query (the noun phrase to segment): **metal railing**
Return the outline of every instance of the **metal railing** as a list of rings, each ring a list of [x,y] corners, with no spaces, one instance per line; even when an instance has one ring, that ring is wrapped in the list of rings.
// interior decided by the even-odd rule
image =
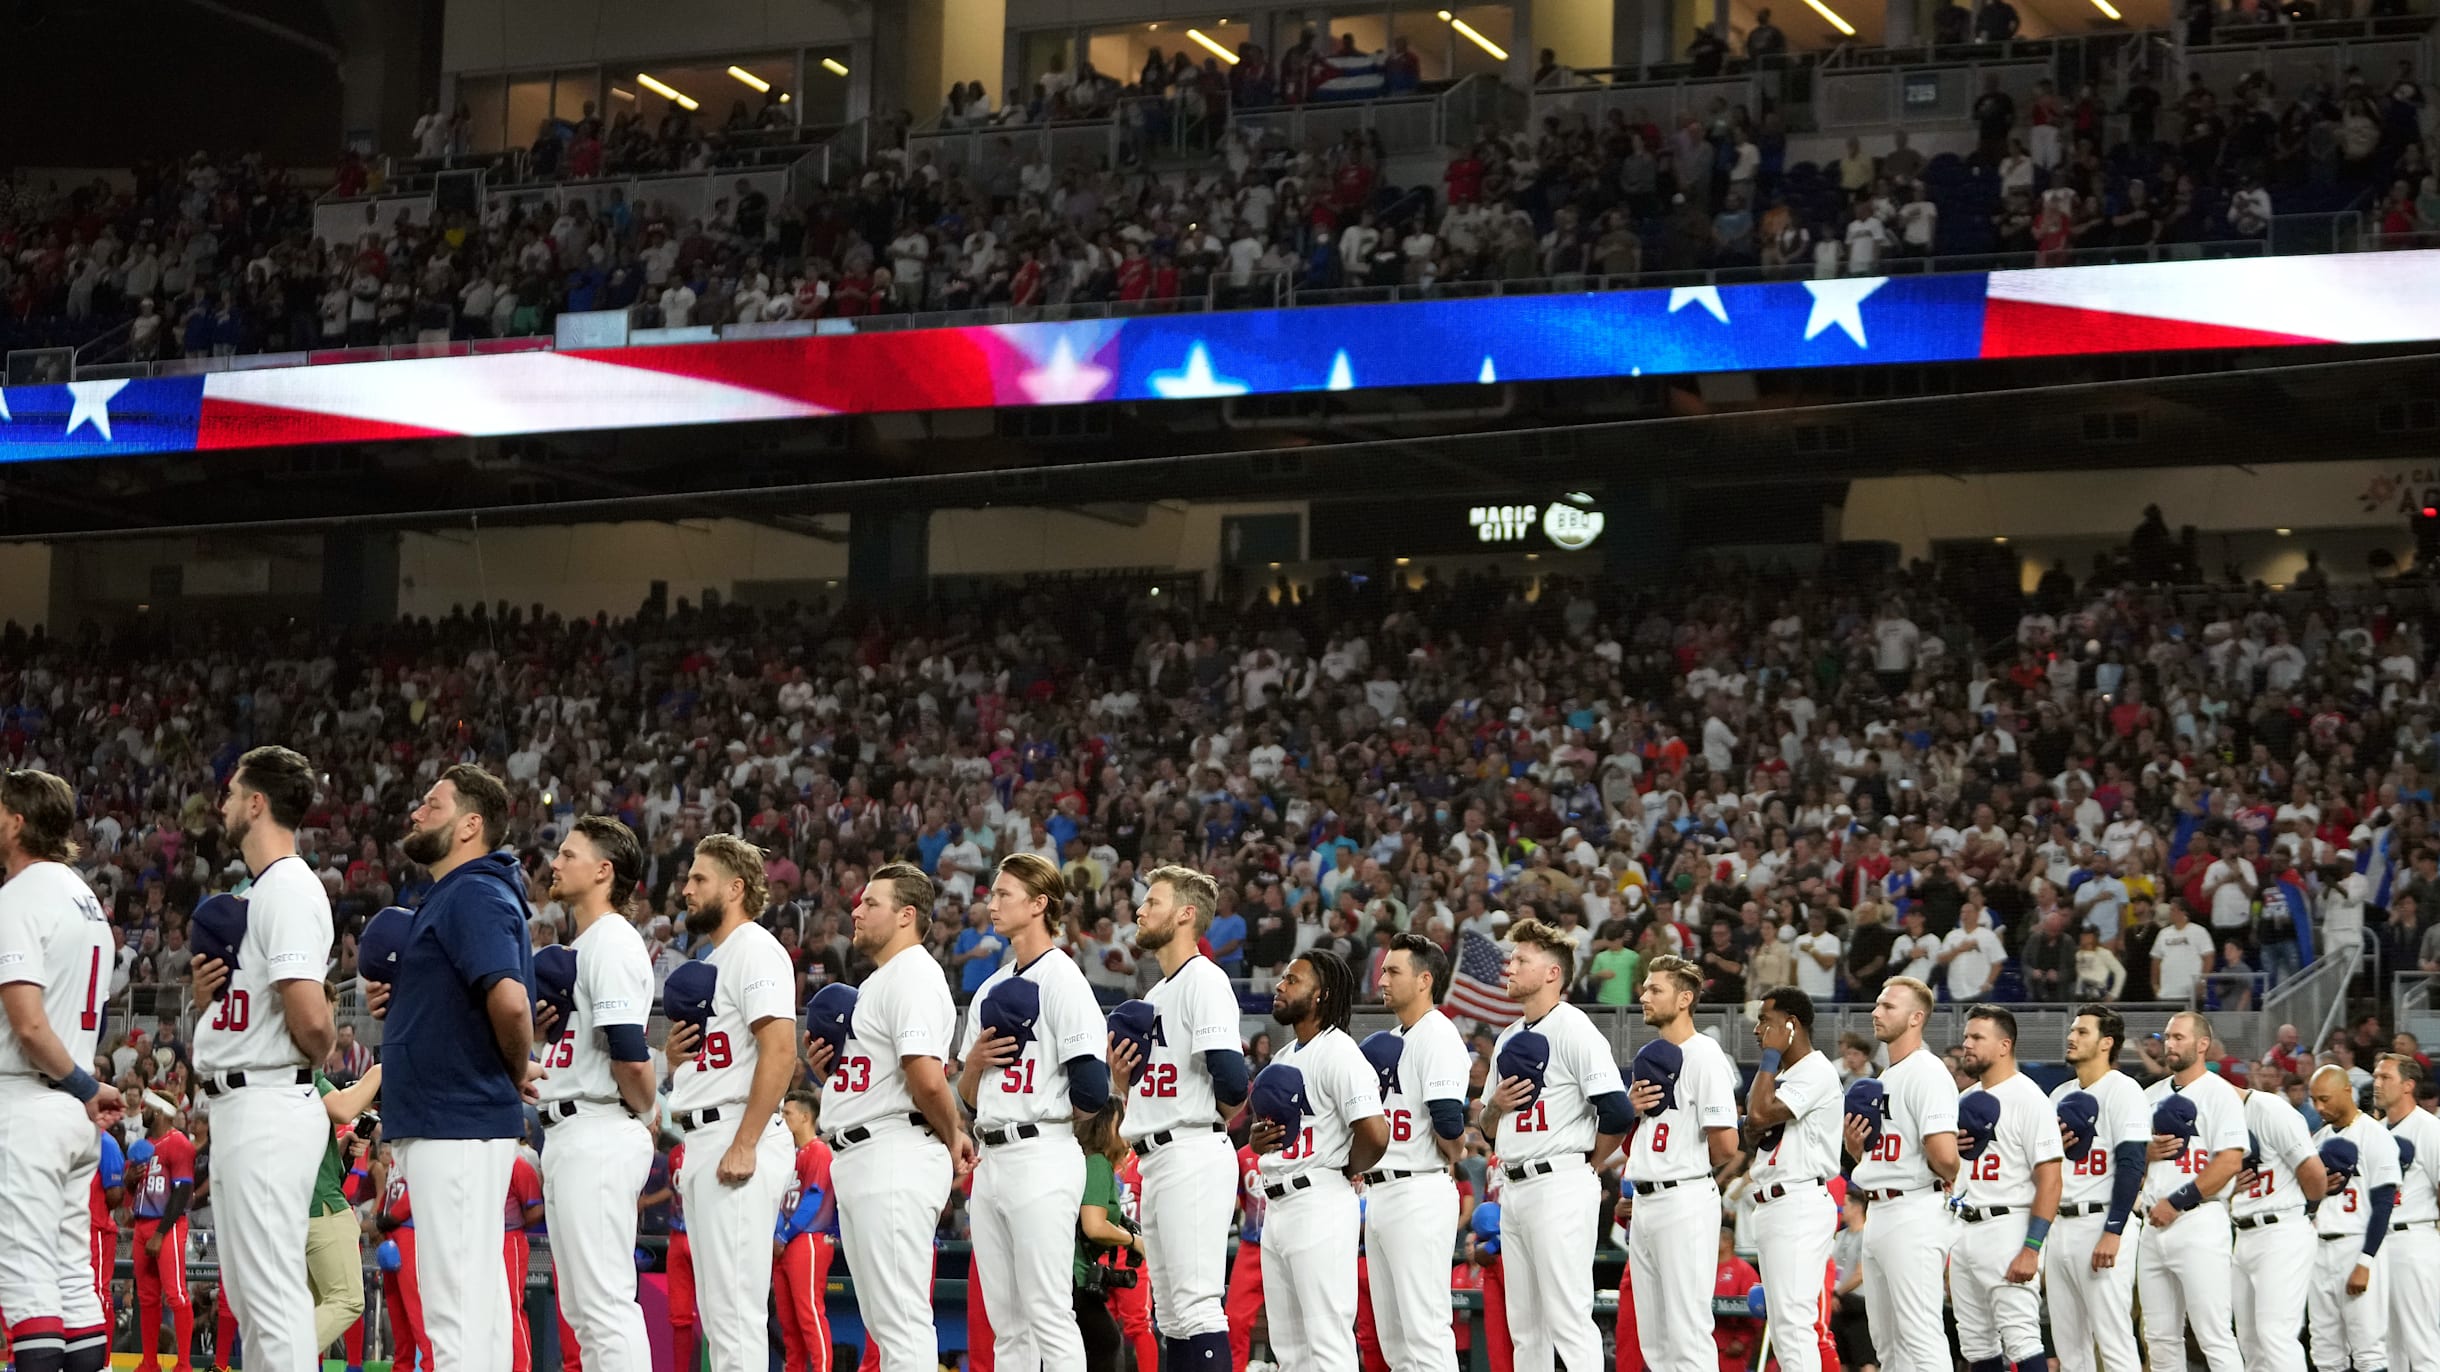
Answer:
[[[2419,1043],[2429,1044],[2440,1038],[2440,975],[2421,971],[2400,971],[2391,975],[2390,1006],[2393,1032],[2413,1033]]]
[[[2364,955],[2361,946],[2351,950],[2332,949],[2294,976],[2279,983],[2265,1000],[2258,1017],[2260,1023],[2269,1026],[2292,1023],[2298,1026],[2309,1049],[2316,1052],[2345,1014],[2349,990]]]

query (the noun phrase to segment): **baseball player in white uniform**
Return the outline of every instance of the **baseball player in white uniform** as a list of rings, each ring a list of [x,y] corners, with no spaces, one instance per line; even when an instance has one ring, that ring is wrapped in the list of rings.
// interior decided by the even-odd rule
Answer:
[[[313,1082],[313,1071],[335,1044],[335,1022],[323,986],[335,937],[327,889],[298,854],[295,832],[316,799],[316,778],[308,759],[284,747],[261,747],[244,754],[230,780],[222,808],[223,827],[253,876],[245,892],[245,929],[234,968],[210,958],[192,964],[191,983],[198,1015],[192,1050],[198,1083],[212,1102],[212,1213],[226,1292],[251,1364],[272,1372],[320,1372],[322,1350],[314,1338],[314,1301],[307,1271],[306,1244],[313,1194],[330,1127]]]
[[[2395,1367],[2413,1372],[2440,1368],[2440,1231],[2440,1199],[2434,1192],[2440,1181],[2440,1119],[2417,1106],[2417,1092],[2426,1072],[2411,1055],[2383,1054],[2374,1070],[2374,1103],[2398,1146],[2402,1179],[2385,1248],[2390,1299],[2389,1350]]]
[[[912,864],[890,863],[875,869],[854,911],[852,943],[877,964],[861,987],[844,1047],[834,1056],[827,1042],[808,1043],[808,1065],[825,1080],[820,1117],[834,1153],[832,1175],[839,1199],[840,1247],[857,1279],[859,1310],[879,1350],[881,1372],[933,1372],[939,1361],[932,1311],[933,1236],[952,1184],[976,1164],[975,1143],[965,1132],[945,1064],[955,1030],[955,1007],[941,966],[920,948],[936,898],[932,881]],[[704,1243],[689,1196],[689,1220],[698,1252]],[[764,1318],[758,1294],[754,1319]],[[770,1262],[762,1258],[766,1286]]]
[[[1472,1056],[1454,1025],[1435,1005],[1449,976],[1448,955],[1427,937],[1399,933],[1383,957],[1380,977],[1381,999],[1400,1024],[1392,1039],[1399,1050],[1383,1101],[1388,1127],[1388,1147],[1373,1170],[1365,1172],[1365,1241],[1371,1301],[1383,1354],[1393,1372],[1457,1372],[1447,1249],[1457,1233],[1459,1202],[1451,1167],[1461,1154]]]
[[[2312,1361],[2318,1372],[2378,1372],[2388,1367],[2387,1260],[2384,1253],[2400,1181],[2396,1140],[2377,1118],[2357,1109],[2352,1083],[2344,1068],[2325,1064],[2311,1077],[2310,1098],[2325,1124],[2316,1137],[2331,1186],[2314,1216],[2319,1248],[2308,1299]]]
[[[1085,1163],[1073,1119],[1098,1112],[1109,1100],[1104,1021],[1090,984],[1068,954],[1054,943],[1068,891],[1058,867],[1038,854],[1018,853],[1003,861],[987,895],[992,929],[1008,942],[1013,957],[979,987],[958,1051],[960,1095],[972,1113],[979,1150],[971,1201],[973,1257],[993,1334],[995,1361],[1053,1372],[1084,1372],[1085,1350],[1072,1308],[1074,1236],[1085,1183]]]
[[[1599,1220],[1599,1169],[1619,1146],[1632,1123],[1632,1107],[1605,1037],[1564,995],[1573,980],[1573,942],[1567,933],[1531,919],[1511,925],[1506,988],[1524,1016],[1501,1032],[1479,1123],[1491,1140],[1500,1181],[1499,1232],[1515,1367],[1521,1372],[1549,1372],[1558,1364],[1573,1372],[1599,1368],[1602,1340],[1591,1322],[1592,1256]]]
[[[2239,1093],[2249,1148],[2242,1168],[2230,1186],[2234,1243],[2232,1309],[2241,1357],[2248,1372],[2306,1372],[2303,1337],[2309,1279],[2320,1250],[2306,1208],[2322,1199],[2327,1179],[2301,1113],[2278,1092],[2251,1090]]]
[[[1978,1080],[1960,1096],[1957,1111],[1961,1167],[1951,1202],[1960,1222],[1950,1254],[1949,1280],[1960,1350],[1971,1368],[1995,1372],[2004,1366],[2020,1372],[2047,1372],[2037,1280],[2060,1200],[2063,1146],[2053,1105],[2037,1084],[2018,1069],[2014,1053],[2017,1026],[2013,1013],[1993,1005],[1974,1005],[1967,1012],[1960,1046],[1961,1066]]]
[[[1851,1087],[1844,1126],[1845,1148],[1857,1158],[1851,1183],[1866,1201],[1864,1290],[1871,1338],[1888,1372],[1947,1372],[1949,1355],[1942,1314],[1943,1270],[1956,1225],[1940,1191],[1955,1182],[1960,1170],[1956,1128],[1957,1091],[1945,1064],[1923,1044],[1924,1024],[1935,1002],[1930,987],[1913,978],[1898,977],[1886,982],[1872,1012],[1875,1037],[1886,1046],[1891,1065],[1878,1077],[1878,1119],[1856,1110],[1857,1093]]]
[[[2233,1087],[2205,1066],[2214,1038],[2204,1016],[2190,1010],[2172,1016],[2162,1035],[2161,1053],[2172,1074],[2145,1091],[2155,1119],[2144,1196],[2150,1228],[2136,1278],[2151,1366],[2180,1367],[2185,1357],[2185,1330],[2190,1326],[2211,1372],[2239,1372],[2241,1364],[2232,1324],[2230,1219],[2224,1194],[2241,1167],[2246,1141],[2243,1109]],[[2183,1100],[2167,1113],[2192,1132],[2161,1133],[2165,1106]]]
[[[546,1075],[539,1084],[545,1143],[540,1170],[561,1312],[581,1343],[587,1372],[650,1372],[651,1352],[636,1292],[636,1206],[653,1161],[657,1114],[655,1075],[645,1034],[655,993],[651,956],[635,927],[619,912],[645,871],[642,847],[628,826],[605,815],[577,819],[551,865],[551,893],[573,915],[575,983],[566,1022],[543,1026],[558,1036],[539,1035]]]
[[[1711,1305],[1717,1260],[1720,1200],[1714,1172],[1736,1154],[1735,1071],[1717,1041],[1696,1031],[1690,1010],[1703,982],[1698,967],[1682,959],[1662,956],[1650,964],[1640,996],[1643,1019],[1657,1034],[1634,1059],[1624,1180],[1635,1196],[1628,1234],[1630,1280],[1639,1341],[1654,1372],[1693,1372],[1718,1365]],[[1602,1133],[1611,1132],[1598,1098],[1612,1086],[1604,1077],[1582,1088]],[[1518,1184],[1512,1180],[1504,1198],[1503,1227],[1516,1223]],[[1538,1273],[1544,1289],[1574,1291]],[[1570,1372],[1580,1365],[1572,1347],[1566,1350]],[[1588,1280],[1579,1252],[1576,1284]],[[1558,1035],[1553,1033],[1553,1058],[1558,1058]],[[1503,1237],[1507,1254],[1518,1249]]]
[[[2117,1012],[2104,1004],[2081,1005],[2067,1035],[2066,1062],[2076,1075],[2051,1095],[2062,1133],[2064,1171],[2058,1217],[2047,1246],[2043,1282],[2048,1298],[2054,1350],[2065,1372],[2141,1372],[2141,1350],[2134,1333],[2133,1295],[2142,1231],[2140,1223],[2130,1224],[2143,1181],[2150,1134],[2150,1110],[2136,1081],[2114,1067],[2124,1046],[2125,1024]]]
[[[1248,1141],[1256,1154],[1266,1210],[1261,1240],[1261,1264],[1271,1342],[1281,1366],[1322,1372],[1356,1372],[1359,1362],[1354,1333],[1357,1310],[1356,1258],[1363,1222],[1351,1177],[1375,1166],[1388,1146],[1389,1132],[1376,1072],[1346,1031],[1356,992],[1355,975],[1337,954],[1317,948],[1296,957],[1275,989],[1273,1019],[1294,1032],[1252,1087],[1254,1121]]]
[[[91,1187],[100,1159],[98,1126],[115,1127],[125,1110],[117,1090],[91,1076],[109,984],[113,939],[98,899],[71,867],[74,795],[64,781],[47,773],[15,769],[0,776],[0,970],[0,1010],[6,1010],[7,1031],[0,1035],[0,1308],[9,1322],[12,1364],[22,1372],[97,1372],[109,1362],[109,1334],[87,1260]]]
[[[1219,896],[1212,878],[1190,868],[1165,865],[1147,874],[1147,893],[1137,912],[1137,949],[1157,958],[1163,977],[1145,995],[1155,1014],[1144,1047],[1112,1035],[1109,1050],[1113,1082],[1133,1087],[1122,1124],[1139,1161],[1142,1182],[1141,1213],[1153,1303],[1168,1372],[1220,1372],[1233,1364],[1225,1305],[1229,1227],[1238,1188],[1235,1151],[1224,1132],[1224,1114],[1246,1100],[1248,1086],[1238,1003],[1224,971],[1198,953],[1198,939],[1211,925]]]
[[[768,1310],[772,1265],[769,1247],[793,1170],[794,1146],[777,1109],[797,1067],[793,964],[774,936],[755,921],[766,903],[763,852],[732,835],[714,834],[699,841],[685,884],[688,930],[713,942],[706,960],[716,971],[709,1015],[701,1027],[673,1025],[665,1048],[673,1070],[669,1109],[689,1153],[680,1183],[693,1256],[702,1337],[712,1372],[768,1372]]]
[[[1826,1183],[1840,1170],[1841,1096],[1836,1067],[1813,1045],[1814,1004],[1801,989],[1782,986],[1764,992],[1755,1030],[1762,1049],[1759,1069],[1747,1095],[1747,1127],[1754,1137],[1748,1189],[1773,1348],[1783,1372],[1819,1372],[1827,1314],[1822,1308],[1824,1280],[1839,1222],[1838,1206],[1831,1201]]]

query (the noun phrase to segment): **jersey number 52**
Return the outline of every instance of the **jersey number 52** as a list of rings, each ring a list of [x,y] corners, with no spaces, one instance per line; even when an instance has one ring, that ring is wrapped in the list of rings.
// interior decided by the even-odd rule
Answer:
[[[1146,1098],[1173,1097],[1177,1096],[1177,1083],[1178,1071],[1175,1063],[1151,1063],[1145,1067],[1139,1091]]]

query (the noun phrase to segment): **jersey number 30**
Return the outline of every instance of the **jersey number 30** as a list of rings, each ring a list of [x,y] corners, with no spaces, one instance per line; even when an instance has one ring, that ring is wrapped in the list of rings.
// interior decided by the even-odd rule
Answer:
[[[220,1000],[211,1023],[212,1029],[233,1032],[244,1032],[250,1024],[250,995],[244,991],[231,989],[226,991]]]

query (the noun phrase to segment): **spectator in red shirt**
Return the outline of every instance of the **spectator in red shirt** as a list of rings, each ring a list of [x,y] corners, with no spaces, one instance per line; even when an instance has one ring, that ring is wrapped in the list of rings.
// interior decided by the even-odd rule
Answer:
[[[1715,1316],[1714,1342],[1719,1351],[1721,1372],[1745,1372],[1754,1365],[1763,1323],[1757,1316]],[[1724,1218],[1720,1230],[1714,1292],[1715,1299],[1745,1299],[1760,1281],[1757,1269],[1736,1255],[1733,1222]]]
[[[177,1127],[181,1113],[167,1098],[148,1090],[142,1099],[147,1136],[131,1153],[129,1190],[134,1196],[134,1249],[141,1357],[139,1372],[159,1372],[159,1332],[165,1303],[173,1320],[176,1341],[172,1362],[177,1372],[190,1372],[194,1335],[192,1305],[186,1278],[187,1212],[196,1184],[196,1151],[188,1136]]]
[[[1480,201],[1485,168],[1473,149],[1467,148],[1450,162],[1444,175],[1447,202],[1451,205],[1470,204]]]
[[[539,1174],[530,1160],[520,1155],[513,1161],[511,1178],[504,1202],[503,1261],[509,1291],[512,1326],[512,1367],[515,1372],[531,1372],[531,1344],[526,1317],[524,1296],[530,1256],[529,1229],[543,1221],[543,1197]]]

